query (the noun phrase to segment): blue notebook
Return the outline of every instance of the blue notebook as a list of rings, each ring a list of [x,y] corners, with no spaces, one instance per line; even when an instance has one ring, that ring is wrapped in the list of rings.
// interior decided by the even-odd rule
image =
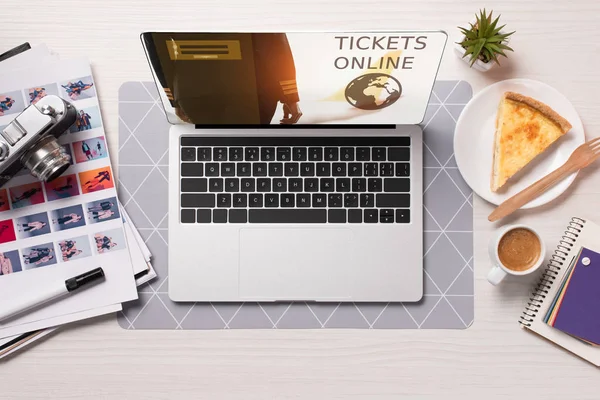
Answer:
[[[524,328],[541,336],[599,367],[600,367],[600,346],[592,345],[600,342],[600,279],[600,226],[584,218],[573,217],[557,240],[557,246],[548,263],[542,277],[535,287],[519,321]]]
[[[567,272],[559,290],[546,317],[547,323],[555,328],[591,344],[600,345],[600,295],[600,254],[589,249],[582,247]]]

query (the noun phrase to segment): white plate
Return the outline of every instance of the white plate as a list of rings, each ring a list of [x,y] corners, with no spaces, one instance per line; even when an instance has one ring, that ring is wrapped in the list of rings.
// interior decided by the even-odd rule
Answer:
[[[496,83],[481,91],[468,103],[457,121],[454,139],[454,153],[459,170],[466,182],[479,196],[496,205],[501,203],[565,163],[573,151],[586,140],[583,125],[575,109],[566,97],[550,86],[541,82],[525,79],[512,79]],[[571,130],[509,180],[498,192],[494,193],[490,188],[493,154],[496,112],[502,95],[507,91],[514,91],[544,102],[569,121],[573,126]],[[574,180],[578,173],[574,173],[522,208],[532,208],[548,203],[564,192]]]

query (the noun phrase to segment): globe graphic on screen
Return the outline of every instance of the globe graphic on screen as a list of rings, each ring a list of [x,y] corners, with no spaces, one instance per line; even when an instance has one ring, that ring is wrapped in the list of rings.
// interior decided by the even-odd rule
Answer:
[[[402,89],[400,82],[395,78],[389,75],[381,73],[370,73],[358,77],[351,81],[347,86],[345,90],[345,98],[354,107],[364,110],[378,110],[389,106],[395,103],[401,95]]]

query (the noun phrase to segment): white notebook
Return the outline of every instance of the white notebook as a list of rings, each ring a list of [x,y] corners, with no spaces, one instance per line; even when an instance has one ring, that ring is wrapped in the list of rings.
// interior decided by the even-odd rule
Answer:
[[[584,218],[573,217],[566,228],[540,280],[536,286],[519,322],[523,327],[536,333],[600,368],[600,348],[585,343],[548,325],[544,320],[549,308],[559,289],[560,284],[569,265],[581,246],[600,252],[600,226]],[[600,281],[598,285],[600,291]]]

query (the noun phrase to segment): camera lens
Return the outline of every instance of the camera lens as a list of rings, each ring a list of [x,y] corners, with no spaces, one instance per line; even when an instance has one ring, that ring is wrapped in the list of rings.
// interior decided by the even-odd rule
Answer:
[[[39,141],[21,157],[21,162],[29,169],[33,176],[43,181],[48,182],[52,181],[66,171],[71,164],[70,156],[66,152],[64,148],[59,144],[54,136],[46,136]]]

